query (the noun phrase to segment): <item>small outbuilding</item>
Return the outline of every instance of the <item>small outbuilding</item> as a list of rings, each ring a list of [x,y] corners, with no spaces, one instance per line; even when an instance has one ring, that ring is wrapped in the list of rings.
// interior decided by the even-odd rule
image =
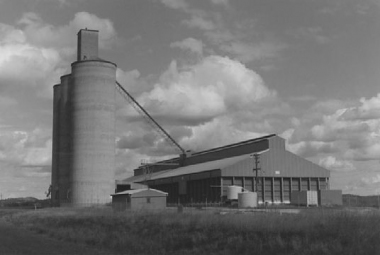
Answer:
[[[143,189],[128,190],[113,194],[112,195],[112,205],[115,210],[120,211],[124,211],[128,209],[138,210],[143,209],[162,209],[166,208],[166,202],[168,193],[159,190],[153,189],[145,188]]]

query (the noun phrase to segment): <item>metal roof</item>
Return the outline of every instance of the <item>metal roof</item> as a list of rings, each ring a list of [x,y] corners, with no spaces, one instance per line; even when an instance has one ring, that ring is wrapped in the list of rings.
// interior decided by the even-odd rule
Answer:
[[[120,192],[113,194],[110,195],[112,196],[119,195],[123,195],[127,194],[130,195],[145,191],[152,191],[163,194],[164,195],[168,195],[168,193],[155,189],[149,189],[145,188],[147,189],[142,189],[128,190]]]
[[[133,176],[123,181],[126,182],[141,182],[146,179],[147,181],[152,180],[167,178],[184,175],[198,173],[206,171],[222,169],[237,163],[243,160],[250,158],[253,153],[247,154],[234,157],[226,158],[218,160],[210,161],[198,164],[181,167],[165,171],[158,172],[151,174],[150,178],[143,175],[137,176]]]

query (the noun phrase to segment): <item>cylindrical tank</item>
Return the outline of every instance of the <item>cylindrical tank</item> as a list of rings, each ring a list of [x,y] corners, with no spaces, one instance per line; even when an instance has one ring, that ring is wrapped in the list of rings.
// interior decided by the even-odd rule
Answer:
[[[60,205],[63,205],[69,203],[68,193],[70,192],[70,136],[70,98],[69,94],[70,86],[70,74],[68,74],[60,77],[61,81],[60,90],[61,94],[60,98],[59,123],[59,140],[58,144],[59,148],[59,195]]]
[[[244,192],[238,194],[238,207],[241,208],[246,208],[250,207],[253,208],[257,207],[258,202],[257,199],[257,193],[255,192]]]
[[[243,189],[242,187],[233,185],[234,186],[228,186],[227,189],[227,199],[230,200],[237,200],[238,198],[238,193],[240,193],[244,190]]]
[[[110,62],[99,60],[88,60],[86,61],[77,61],[72,64],[71,84],[71,128],[72,132],[71,183],[71,203],[75,206],[82,206],[107,203],[112,201],[110,195],[114,190],[115,148],[115,93],[116,65]]]
[[[50,189],[51,195],[51,201],[53,206],[59,205],[59,194],[58,192],[59,188],[58,184],[59,180],[59,117],[60,103],[61,89],[60,84],[53,85],[53,119],[52,142],[52,160],[51,183]]]

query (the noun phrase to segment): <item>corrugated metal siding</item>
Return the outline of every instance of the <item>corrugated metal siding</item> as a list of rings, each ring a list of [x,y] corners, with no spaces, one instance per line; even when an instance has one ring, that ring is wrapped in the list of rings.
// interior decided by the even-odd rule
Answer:
[[[276,149],[285,150],[285,139],[282,138],[277,136],[274,136],[268,139],[269,141],[269,149],[271,150]]]
[[[278,176],[285,177],[329,177],[330,173],[328,170],[321,167],[286,150],[280,150],[274,149],[264,153],[260,156],[262,170],[265,171],[265,176],[269,176],[278,177]]]
[[[166,206],[166,196],[164,197],[160,196],[162,197],[143,197],[131,198],[131,204],[130,208],[133,209],[164,209]]]
[[[261,167],[262,172],[259,172],[259,176],[274,177],[330,177],[330,173],[328,170],[321,167],[290,152],[283,150],[273,149],[261,154],[259,167]],[[254,158],[248,158],[229,166],[222,169],[222,176],[254,176],[253,170],[254,166]]]
[[[286,202],[290,202],[291,184],[290,186],[291,181],[290,178],[283,178],[283,201]]]

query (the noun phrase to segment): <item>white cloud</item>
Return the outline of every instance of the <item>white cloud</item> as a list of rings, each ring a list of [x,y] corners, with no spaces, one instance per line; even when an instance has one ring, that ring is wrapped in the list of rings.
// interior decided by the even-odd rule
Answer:
[[[230,6],[229,5],[229,0],[211,0],[211,3],[218,5]]]
[[[74,35],[81,29],[85,28],[99,30],[99,48],[109,48],[118,39],[112,22],[108,19],[103,19],[87,12],[77,12],[74,18],[68,25],[58,26],[56,27],[46,23],[35,13],[25,13],[18,23],[23,26],[23,30],[26,37],[29,42],[35,45],[46,47],[66,47],[75,48],[76,37]]]
[[[20,131],[0,131],[0,158],[2,162],[7,162],[14,165],[28,165],[32,166],[49,165],[51,162],[51,145],[50,132],[46,130],[36,129],[30,132]]]
[[[184,0],[161,0],[162,3],[168,7],[174,9],[179,9],[186,10],[188,7],[188,5],[186,1]]]
[[[182,118],[199,119],[203,121],[205,119],[211,119],[224,114],[230,114],[237,111],[251,109],[259,101],[271,98],[276,96],[275,92],[268,89],[264,84],[260,76],[240,63],[226,57],[214,56],[208,56],[195,65],[181,71],[177,67],[176,62],[172,62],[169,68],[162,76],[159,83],[155,85],[153,90],[146,94],[142,99],[146,107],[154,113],[162,113],[173,118]]]
[[[169,8],[180,10],[190,16],[182,20],[182,23],[188,27],[201,30],[206,39],[218,50],[224,54],[228,54],[233,57],[244,63],[248,63],[254,61],[262,61],[276,57],[280,51],[287,47],[285,43],[274,41],[276,40],[263,40],[259,34],[258,30],[255,26],[255,23],[252,19],[244,20],[230,24],[226,22],[222,14],[214,11],[209,12],[199,9],[189,7],[186,2],[182,1],[177,3],[171,0],[166,0],[162,2]],[[225,0],[211,0],[211,4],[229,6],[229,1]],[[270,66],[266,64],[265,66]]]
[[[213,22],[210,20],[208,20],[201,16],[195,15],[194,15],[189,19],[187,19],[182,22],[191,28],[197,28],[202,30],[209,31],[216,29],[214,22]]]
[[[273,128],[271,119],[267,120],[266,116],[272,114],[278,114],[276,108],[281,103],[275,91],[268,89],[259,75],[238,61],[229,58],[213,55],[204,58],[192,65],[179,68],[174,60],[155,84],[149,89],[136,98],[143,106],[168,132],[184,149],[202,150],[265,135]],[[118,148],[121,150],[138,152],[140,155],[159,156],[179,153],[159,136],[155,135],[150,126],[130,108],[120,108],[119,119],[126,119],[126,123],[120,123],[120,136],[118,140]]]
[[[380,184],[380,174],[376,174],[375,176],[369,177],[365,177],[361,178],[361,181],[366,184],[368,185],[369,183],[369,185],[376,184]]]
[[[192,136],[185,137],[181,142],[185,148],[194,151],[200,151],[216,147],[238,142],[262,136],[268,133],[259,133],[254,130],[250,131],[244,131],[239,129],[234,121],[228,116],[224,116],[222,117],[213,119],[212,121],[193,127],[191,127],[192,131]]]
[[[320,158],[319,164],[324,167],[330,170],[337,171],[351,171],[355,170],[355,166],[350,162],[346,160],[339,160],[333,156],[328,156],[321,159]]]
[[[170,47],[175,47],[179,48],[183,50],[188,50],[200,56],[204,55],[203,54],[203,45],[202,41],[192,38],[187,38],[181,41],[174,42],[170,44]]]
[[[236,56],[240,60],[245,63],[251,62],[255,60],[260,60],[272,58],[276,56],[278,52],[286,47],[284,44],[269,42],[252,43],[236,40],[234,39],[227,43],[220,45],[220,49],[227,53],[230,53]]]
[[[336,102],[328,103],[323,107],[316,106],[312,107],[313,111],[319,110],[320,114],[314,114],[311,120],[309,114],[298,126],[294,128],[295,130],[290,137],[289,144],[299,153],[310,156],[316,156],[321,153],[327,153],[324,146],[317,148],[310,144],[322,143],[331,145],[331,152],[338,153],[337,155],[343,159],[360,161],[365,160],[375,160],[379,159],[380,151],[380,120],[377,115],[380,109],[380,95],[376,96],[368,99],[362,98],[356,102],[349,102],[345,104],[341,102]]]

